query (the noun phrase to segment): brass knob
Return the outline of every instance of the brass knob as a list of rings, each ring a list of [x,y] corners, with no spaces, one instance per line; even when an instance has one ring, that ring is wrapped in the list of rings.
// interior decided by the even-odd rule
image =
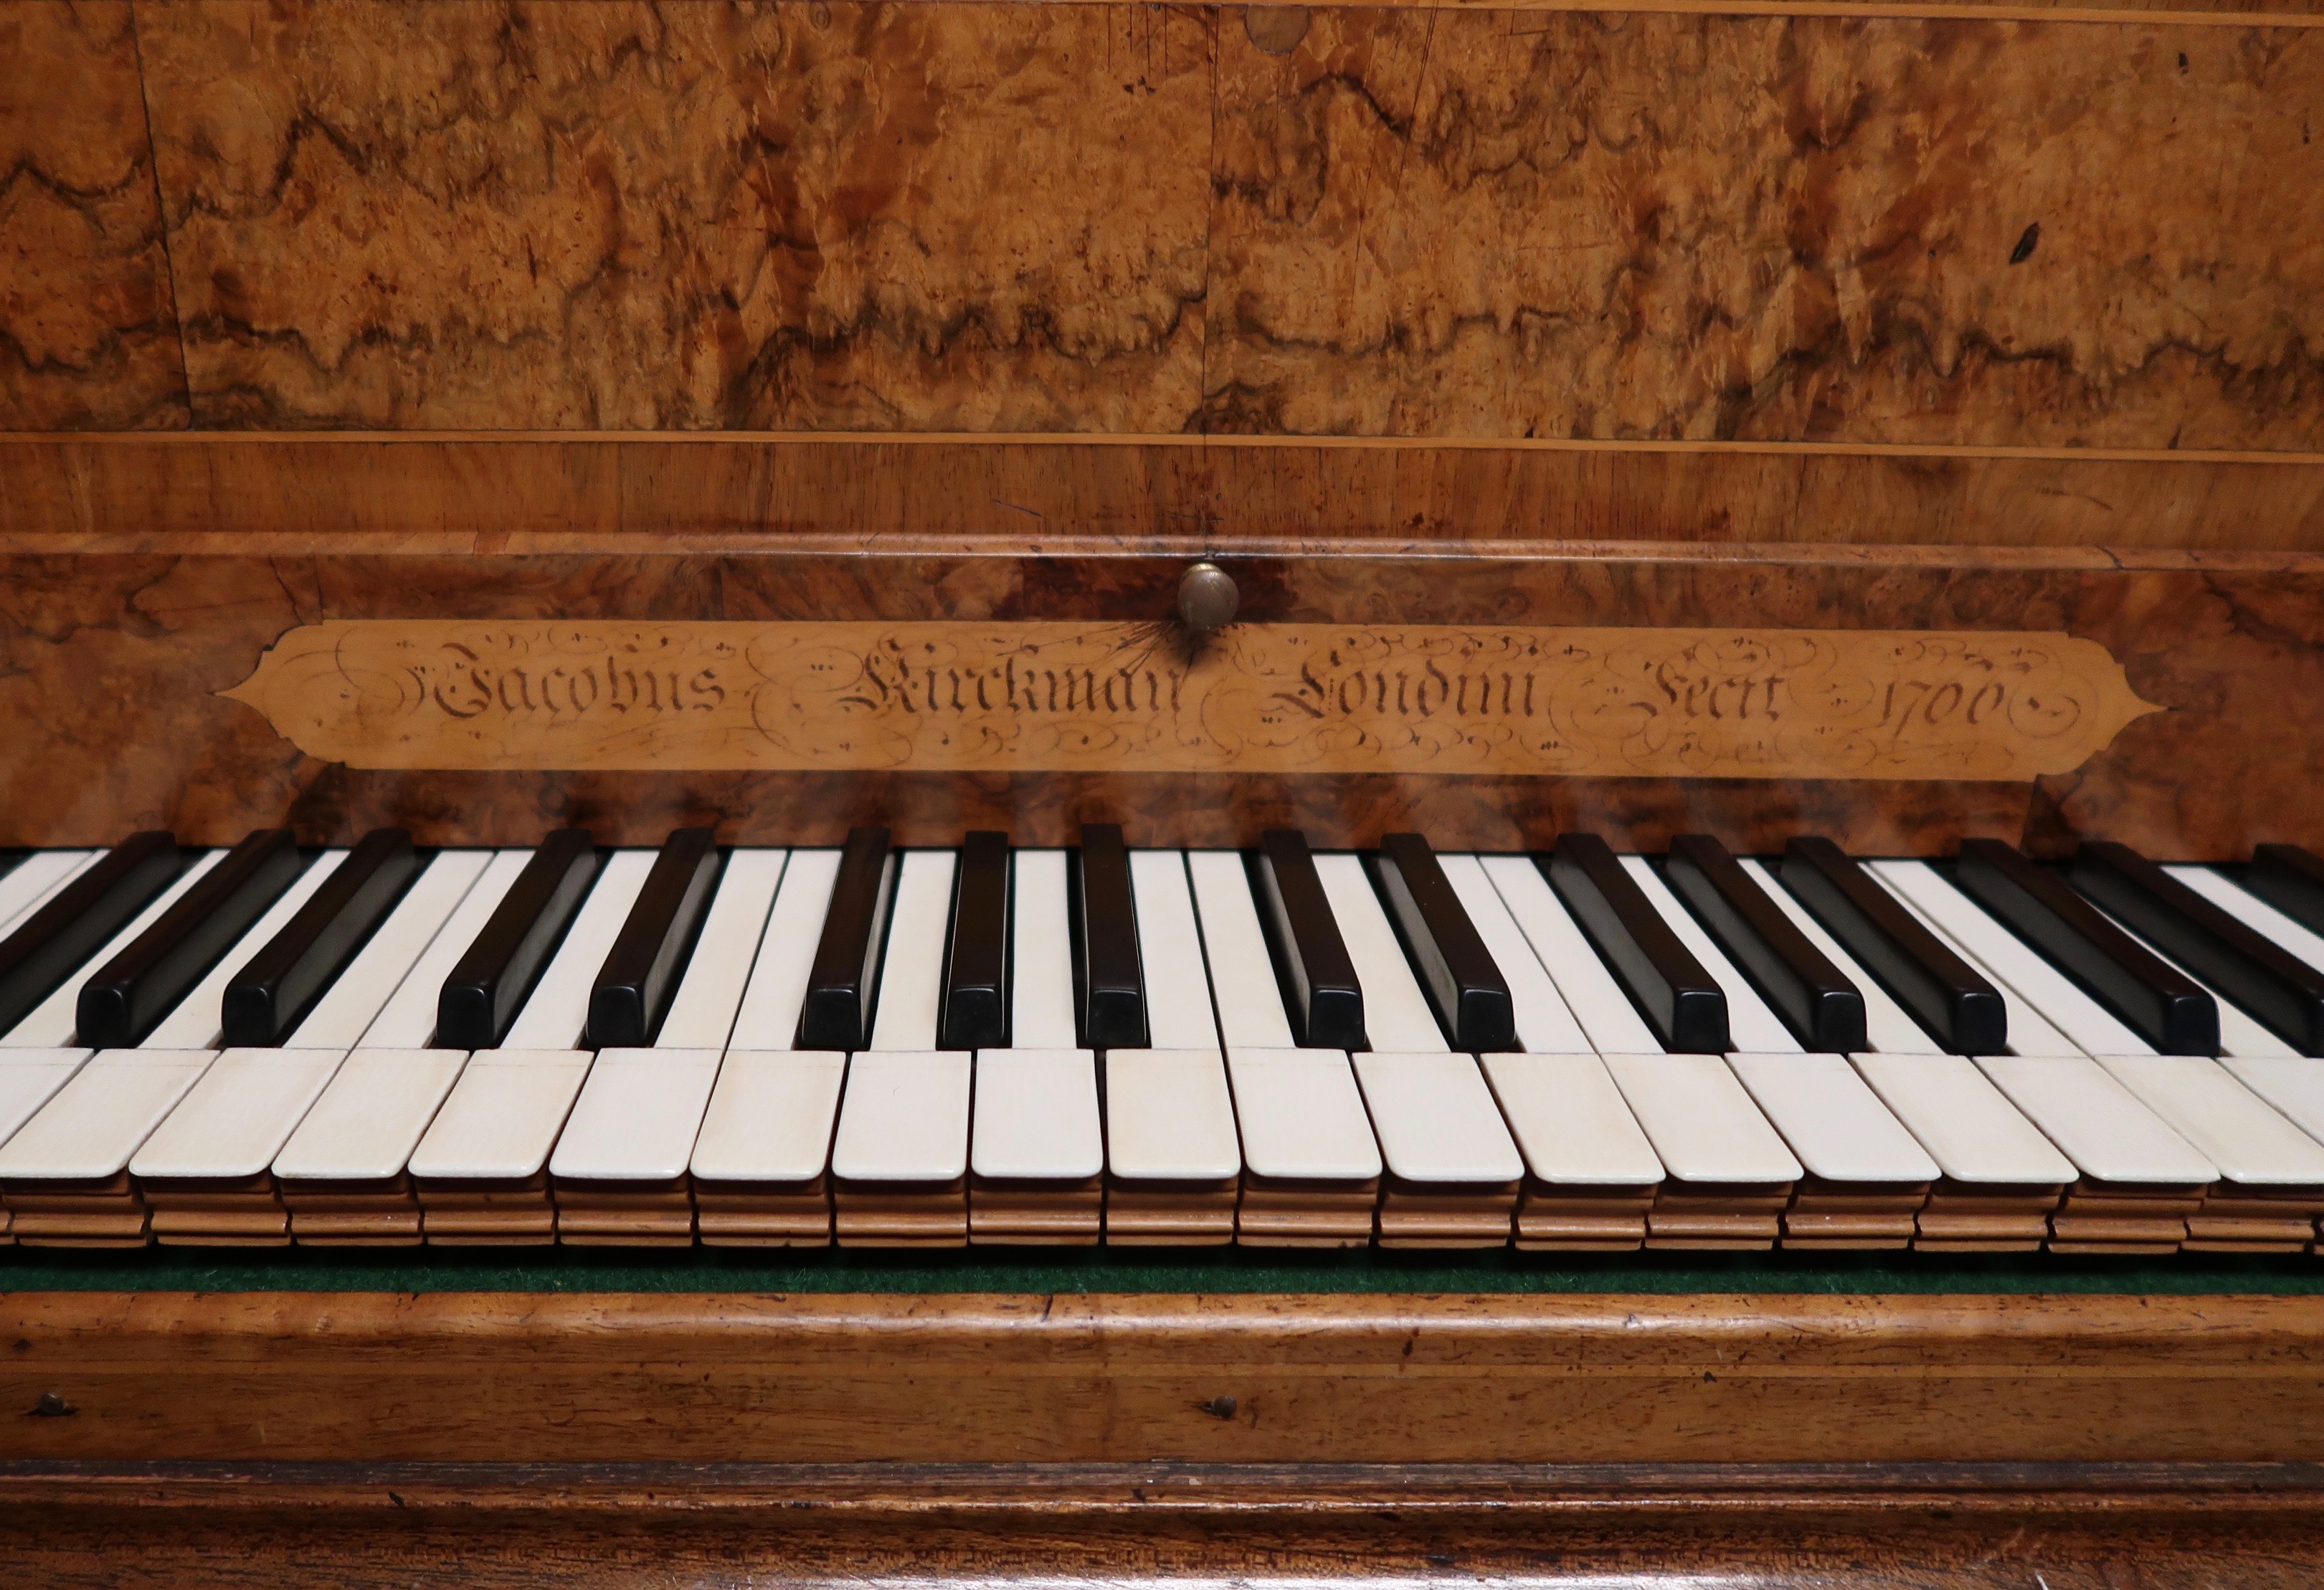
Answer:
[[[1188,628],[1198,632],[1209,632],[1231,622],[1240,605],[1240,593],[1234,579],[1213,562],[1199,561],[1187,566],[1179,582],[1176,604],[1178,614]]]

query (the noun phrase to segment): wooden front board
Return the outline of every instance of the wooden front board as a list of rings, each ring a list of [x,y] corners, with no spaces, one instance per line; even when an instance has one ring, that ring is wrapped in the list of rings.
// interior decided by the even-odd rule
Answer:
[[[0,1296],[1,1553],[20,1582],[121,1585],[504,1585],[940,1583],[1372,1579],[1404,1585],[1440,1579],[1907,1586],[2313,1585],[2324,1495],[2324,1308],[2307,1297],[865,1295],[295,1292],[200,1294],[152,1291]]]
[[[2307,1297],[1087,1295],[388,1293],[19,1293],[1,1298],[0,1399],[12,1457],[84,1460],[1429,1463],[2063,1461],[2310,1461],[2324,1458],[2324,1304]],[[71,1413],[25,1417],[46,1395]]]
[[[253,673],[285,637],[355,633],[618,631],[846,624],[896,636],[936,623],[982,635],[1147,632],[1157,657],[1179,643],[1165,621],[1190,548],[1156,542],[1028,552],[982,544],[945,547],[558,538],[512,550],[369,551],[188,535],[136,554],[77,551],[69,538],[23,538],[1,560],[0,844],[98,844],[155,824],[208,844],[287,820],[311,843],[397,823],[428,843],[529,844],[550,823],[587,823],[606,843],[656,842],[678,823],[715,823],[729,841],[832,843],[853,823],[885,822],[908,843],[953,843],[966,827],[1001,827],[1023,842],[1068,843],[1084,821],[1122,822],[1136,843],[1243,844],[1268,825],[1298,824],[1321,845],[1365,845],[1385,832],[1417,828],[1447,845],[1514,850],[1583,825],[1646,849],[1693,830],[1759,851],[1812,830],[1866,853],[1938,853],[1974,832],[2055,848],[2085,832],[2123,840],[2166,857],[2236,857],[2261,840],[2324,843],[2324,813],[2308,797],[2324,771],[2324,561],[2301,556],[1936,550],[1484,547],[1468,558],[1286,547],[1229,556],[1252,635],[1588,632],[1656,666],[1708,636],[1765,634],[1841,657],[1894,657],[1900,644],[2022,656],[2031,634],[2087,682],[2095,731],[2050,761],[1907,762],[1874,779],[1821,752],[1748,767],[1737,757],[1604,758],[1555,772],[1448,754],[1302,768],[1245,751],[1173,771],[1128,755],[1058,758],[1068,765],[705,767],[655,754],[647,767],[374,767],[299,721]],[[1938,685],[1918,701],[1957,704],[1964,722],[1978,691]],[[248,701],[284,712],[290,739]]]

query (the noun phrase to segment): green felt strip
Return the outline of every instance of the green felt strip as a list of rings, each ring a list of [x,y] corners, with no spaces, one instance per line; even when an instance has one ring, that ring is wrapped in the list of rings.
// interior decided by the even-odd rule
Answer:
[[[0,1248],[0,1291],[50,1290],[211,1291],[292,1291],[907,1293],[1590,1293],[1594,1292],[1866,1294],[2043,1293],[2308,1295],[2324,1291],[2324,1258],[2182,1255],[2165,1259],[2090,1259],[2037,1255],[1941,1258],[1917,1255],[1637,1254],[1604,1255],[1356,1252],[1299,1255],[1228,1249],[1131,1256],[1101,1248],[1070,1255],[1006,1259],[991,1249],[886,1255],[841,1250],[281,1250],[254,1255],[218,1249],[155,1248],[134,1254]]]

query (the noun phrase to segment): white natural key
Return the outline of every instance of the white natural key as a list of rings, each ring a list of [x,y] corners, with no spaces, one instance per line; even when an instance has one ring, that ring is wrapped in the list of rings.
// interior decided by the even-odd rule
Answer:
[[[2209,1183],[2218,1172],[2211,1162],[2094,1061],[2085,1056],[2007,1056],[1981,1057],[1977,1062],[2010,1099],[2088,1176],[2108,1181],[2170,1185]]]
[[[1439,859],[1444,875],[1510,989],[1518,1043],[1524,1051],[1534,1053],[1579,1054],[1594,1052],[1584,1033],[1476,856],[1454,853]]]
[[[492,852],[470,850],[440,851],[420,874],[376,930],[284,1041],[286,1047],[345,1051],[355,1047],[492,861]]]
[[[2152,1055],[2098,1057],[2098,1063],[2211,1162],[2228,1181],[2246,1185],[2324,1186],[2324,1148],[2248,1089],[2218,1062],[2206,1056]]]
[[[1688,1181],[1762,1184],[1794,1181],[1803,1172],[1799,1161],[1755,1105],[1723,1056],[1658,1052],[1605,1055],[1606,1065],[1669,1174]]]
[[[1664,1167],[1599,1055],[1588,1053],[1488,1054],[1479,1060],[1531,1174],[1545,1183],[1586,1186],[1641,1186],[1662,1181]]]
[[[1403,1181],[1427,1183],[1504,1183],[1519,1180],[1525,1166],[1474,1057],[1440,1051],[1404,1052],[1371,1052],[1351,1056],[1387,1170]]]
[[[68,1047],[64,1049],[0,1049],[0,1144],[5,1144],[21,1126],[73,1077],[90,1057],[92,1051]]]
[[[947,933],[956,856],[952,850],[905,851],[899,870],[881,974],[870,1046],[876,1051],[926,1052],[933,1050],[936,1041],[943,981],[943,952]]]
[[[823,1175],[828,1164],[835,1120],[847,1069],[847,1056],[837,1052],[786,1050],[727,1052],[691,1155],[690,1171],[696,1180],[754,1183],[809,1181]]]
[[[227,854],[225,850],[211,850],[199,857],[118,933],[0,1039],[0,1046],[51,1049],[72,1047],[76,1033],[78,997],[83,984],[135,941]]]
[[[641,848],[616,850],[604,863],[561,942],[512,1023],[502,1046],[510,1050],[570,1049],[584,1041],[590,990],[653,865],[657,852]]]
[[[215,1052],[119,1049],[98,1052],[0,1148],[0,1181],[95,1180],[115,1176],[217,1058]]]
[[[1594,1048],[1602,1054],[1655,1052],[1660,1043],[1530,858],[1514,856],[1489,856],[1479,859],[1485,872]]]
[[[358,1049],[416,1049],[429,1046],[433,1038],[443,985],[490,919],[531,858],[530,850],[513,849],[493,852],[482,873],[406,974],[358,1041]]]
[[[1850,1058],[1856,1072],[1946,1177],[1958,1182],[1989,1185],[2047,1186],[2072,1180],[2073,1168],[1969,1058],[1948,1053],[1755,859],[1741,863],[1794,923],[1858,989],[1864,998],[1870,1051]]]
[[[2292,1057],[2228,1057],[2220,1062],[2221,1066],[2310,1137],[2324,1142],[2324,1059],[2295,1055]]]
[[[591,1066],[591,1053],[569,1049],[531,1050],[504,1048],[475,1052],[411,1155],[409,1170],[422,1178],[522,1181],[541,1172]]]
[[[362,1048],[349,1055],[273,1160],[273,1174],[285,1180],[383,1181],[403,1172],[414,1149],[466,1065],[468,1052],[457,1050]]]
[[[1150,1044],[1157,1050],[1213,1049],[1219,1038],[1191,889],[1182,851],[1139,850],[1129,853],[1146,990]]]
[[[160,1049],[216,1048],[222,1040],[222,1013],[224,990],[233,977],[288,925],[298,912],[346,858],[347,850],[323,851],[150,1032],[138,1047]]]
[[[2224,996],[2217,988],[2124,922],[2103,912],[2133,941],[2213,997],[2219,1029],[2219,1054],[2250,1056],[2289,1056],[2299,1052],[2263,1024]]]
[[[255,1176],[266,1169],[340,1067],[342,1053],[327,1050],[238,1047],[226,1050],[130,1161],[131,1173],[142,1179],[170,1178],[239,1179]]]
[[[1073,1048],[1076,1043],[1076,1020],[1069,924],[1067,856],[1060,850],[1018,850],[1012,858],[1014,920],[1010,958],[1010,1042],[1027,1048]]]
[[[1296,1044],[1243,860],[1240,852],[1197,850],[1187,852],[1189,875],[1197,907],[1219,1027],[1228,1049],[1288,1050]]]
[[[1869,1053],[1853,1057],[1859,1074],[1918,1141],[1948,1178],[1964,1183],[2048,1186],[2074,1180],[2074,1169],[2041,1132],[1995,1086],[1969,1058],[1952,1054]]]
[[[1877,1053],[1943,1054],[1943,1047],[1876,981],[1758,859],[1745,857],[1739,865],[1804,936],[1831,960],[1842,976],[1858,990],[1864,1003],[1868,1050]]]
[[[104,852],[87,850],[41,850],[30,855],[0,878],[0,936],[5,936],[95,861]]]
[[[1094,1054],[1085,1049],[1011,1049],[980,1050],[975,1058],[971,1168],[980,1177],[989,1179],[1083,1181],[1097,1176],[1104,1165]]]
[[[1935,1180],[1939,1166],[1909,1131],[1893,1115],[1842,1055],[1794,1052],[1770,1054],[1736,1053],[1728,1062],[1754,1099],[1810,1174],[1831,1181],[1919,1183]]]
[[[2282,949],[2313,966],[2324,970],[2324,939],[2209,867],[2198,865],[2168,865],[2163,869]]]
[[[731,1048],[758,1051],[788,1050],[794,1045],[807,987],[843,852],[824,849],[794,850],[786,865],[729,1042]]]
[[[668,1181],[686,1173],[719,1070],[721,1050],[656,1048],[612,1048],[600,1052],[558,1140],[549,1162],[550,1174],[560,1179]]]
[[[272,1172],[287,1180],[370,1181],[399,1176],[467,1062],[467,1051],[426,1048],[433,1034],[442,985],[530,860],[530,850],[514,849],[490,853],[480,872],[362,1034],[362,1039],[276,1156]],[[433,868],[414,887],[414,892],[434,877]]]
[[[1399,943],[1360,857],[1336,851],[1314,856],[1315,869],[1362,990],[1365,1036],[1375,1052],[1423,1052],[1447,1049],[1446,1039]]]
[[[2023,1055],[2078,1055],[2083,1051],[2042,1017],[2007,982],[1996,978],[1979,955],[1963,940],[1946,930],[1932,914],[1921,908],[1908,893],[1882,875],[1878,862],[1866,864],[1865,871],[1941,943],[1987,980],[2005,1003],[2009,1052]],[[1969,914],[1995,926],[1972,909]]]
[[[1348,1055],[1340,1050],[1230,1048],[1227,1058],[1246,1166],[1252,1173],[1269,1178],[1293,1180],[1369,1180],[1379,1175],[1383,1163]]]
[[[1992,982],[2011,989],[2083,1053],[2153,1053],[2153,1048],[2002,924],[1922,861],[1886,860],[1872,862],[1869,869],[1962,945]],[[2015,1008],[2008,1012],[2012,1049],[2024,1054]]]
[[[965,1174],[968,1161],[973,1061],[966,1052],[872,1051],[853,1056],[833,1146],[832,1172],[842,1180],[863,1181],[952,1182]]]
[[[1620,863],[1658,914],[1722,990],[1728,1006],[1730,1050],[1760,1053],[1798,1052],[1801,1046],[1794,1036],[1671,890],[1646,857],[1624,856]]]
[[[1132,1181],[1214,1182],[1236,1176],[1242,1167],[1233,1105],[1222,1055],[1214,1049],[1168,1051],[1115,1049],[1105,1052],[1107,1168],[1118,1178]]]
[[[729,1041],[786,867],[788,851],[775,849],[737,848],[727,859],[683,975],[653,1044],[659,1049],[722,1051]]]

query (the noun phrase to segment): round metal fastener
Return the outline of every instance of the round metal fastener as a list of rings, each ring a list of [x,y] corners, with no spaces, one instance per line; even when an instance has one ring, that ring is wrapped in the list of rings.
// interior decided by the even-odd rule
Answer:
[[[1240,591],[1233,578],[1215,564],[1205,560],[1194,563],[1184,571],[1178,586],[1176,605],[1178,615],[1189,628],[1201,633],[1222,628],[1232,620],[1240,605]]]

